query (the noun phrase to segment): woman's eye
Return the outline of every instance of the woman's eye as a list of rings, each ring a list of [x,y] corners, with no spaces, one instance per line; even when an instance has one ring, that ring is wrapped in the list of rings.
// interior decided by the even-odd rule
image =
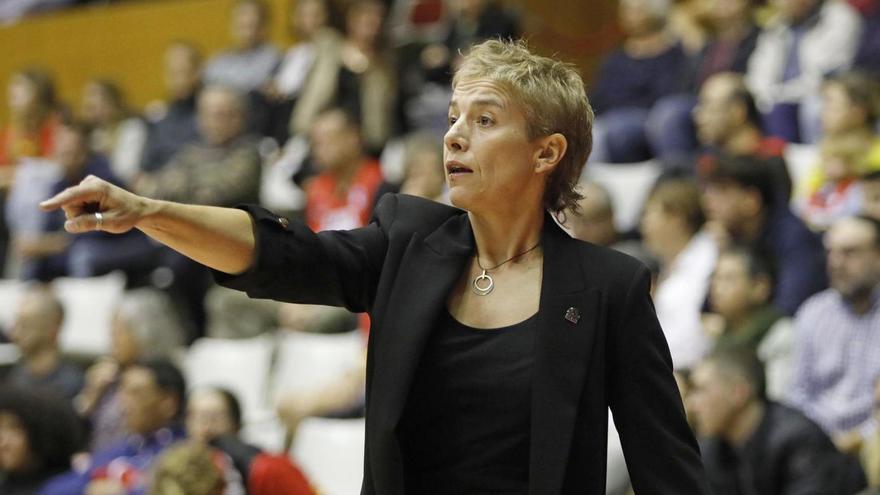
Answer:
[[[457,119],[458,118],[450,116],[448,119],[448,123],[450,127],[456,123]]]
[[[493,122],[491,118],[486,116],[483,116],[479,118],[479,124],[482,126],[487,126],[492,124]]]

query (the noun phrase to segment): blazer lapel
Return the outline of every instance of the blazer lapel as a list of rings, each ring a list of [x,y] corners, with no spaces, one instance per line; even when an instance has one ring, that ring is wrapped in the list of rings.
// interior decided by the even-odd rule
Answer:
[[[571,442],[586,373],[592,353],[600,310],[599,290],[586,288],[578,245],[547,215],[543,235],[544,251],[544,267],[533,371],[530,448],[529,493],[534,495],[560,494],[566,470]]]
[[[371,383],[371,404],[381,404],[382,410],[370,410],[367,418],[381,445],[375,446],[384,451],[382,458],[395,460],[385,472],[385,480],[376,472],[374,480],[380,494],[402,493],[402,487],[398,485],[400,464],[399,453],[394,431],[402,414],[417,366],[431,331],[445,305],[446,299],[474,248],[474,243],[467,215],[463,214],[450,219],[423,240],[417,233],[412,239],[403,254],[389,302],[395,306],[388,310],[382,332],[370,337],[378,339],[374,344],[374,368]]]

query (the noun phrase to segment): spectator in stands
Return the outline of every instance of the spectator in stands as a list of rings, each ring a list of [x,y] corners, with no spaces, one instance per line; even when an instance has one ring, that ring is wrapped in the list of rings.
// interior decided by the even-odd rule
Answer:
[[[238,437],[242,424],[242,413],[240,405],[234,394],[224,388],[206,388],[194,392],[190,397],[187,407],[187,419],[186,424],[189,437],[196,443],[213,445],[230,457],[234,466],[244,480],[250,495],[282,493],[292,495],[311,495],[315,493],[302,473],[286,455],[271,455],[243,442]]]
[[[610,247],[618,241],[619,235],[614,223],[614,213],[613,204],[609,192],[601,185],[592,181],[581,181],[578,185],[578,191],[584,198],[578,202],[579,208],[579,213],[566,212],[564,225],[571,235],[576,238],[602,246]]]
[[[774,284],[774,269],[768,256],[749,246],[738,245],[730,247],[721,253],[711,280],[709,303],[710,310],[721,317],[721,326],[715,345],[715,349],[727,349],[735,347],[747,347],[757,354],[765,366],[767,396],[774,400],[780,400],[787,391],[790,380],[794,337],[792,320],[771,304]]]
[[[853,493],[865,486],[864,475],[854,460],[837,451],[828,437],[816,424],[801,413],[766,398],[763,366],[750,350],[733,348],[714,352],[695,368],[691,376],[688,399],[696,428],[703,441],[701,447],[703,460],[713,493],[720,495],[750,493],[772,494],[819,493]]]
[[[366,224],[371,214],[375,196],[383,177],[378,162],[365,156],[360,128],[352,116],[341,108],[333,108],[321,113],[315,121],[311,133],[311,148],[314,161],[320,171],[306,186],[306,222],[314,231],[356,228]]]
[[[183,330],[174,316],[170,302],[165,294],[153,289],[144,288],[125,292],[116,310],[111,327],[109,356],[99,360],[87,370],[83,390],[73,401],[78,413],[91,424],[91,451],[101,451],[122,440],[126,434],[120,395],[120,379],[126,369],[141,360],[152,359],[173,359],[183,343]]]
[[[247,103],[243,95],[233,89],[220,86],[209,86],[200,93],[198,101],[198,120],[199,142],[185,146],[160,170],[155,173],[142,176],[135,189],[141,194],[155,198],[218,206],[232,206],[239,203],[256,203],[259,199],[261,161],[255,138],[245,133]]]
[[[71,458],[82,446],[86,434],[69,405],[55,397],[32,390],[5,386],[0,389],[0,493],[7,495],[32,495],[38,493],[54,477],[70,469]]]
[[[396,88],[393,66],[387,56],[382,37],[385,12],[385,5],[377,0],[366,0],[350,3],[345,18],[346,34],[335,58],[329,58],[313,68],[311,73],[294,108],[291,120],[292,135],[305,135],[310,132],[317,115],[329,107],[341,107],[350,113],[361,125],[364,145],[370,153],[377,155],[396,128],[393,117],[394,99]]]
[[[376,194],[374,206],[378,203],[384,193],[398,192],[449,204],[445,197],[446,189],[443,171],[442,142],[429,132],[415,132],[403,138],[403,148],[402,159],[403,177],[399,184],[386,179],[382,184]]]
[[[870,142],[853,135],[847,135],[840,137],[830,136],[823,138],[820,153],[821,168],[815,171],[805,180],[795,204],[799,215],[815,231],[824,231],[838,219],[860,213],[862,206],[862,197],[861,184],[858,179],[868,168],[866,161],[870,147]]]
[[[22,295],[17,305],[18,309],[11,331],[11,339],[18,347],[21,353],[21,360],[9,372],[6,378],[6,386],[16,386],[27,389],[39,390],[62,397],[69,401],[83,388],[83,374],[80,369],[64,360],[61,355],[59,336],[64,320],[64,309],[62,304],[50,288],[40,285],[35,285],[28,288]]]
[[[166,164],[181,148],[198,140],[198,134],[196,120],[196,104],[198,93],[201,87],[201,77],[202,55],[198,48],[190,42],[176,41],[169,45],[164,54],[164,80],[168,101],[153,112],[147,112],[150,123],[148,137],[146,141],[140,168],[146,173],[154,172]]]
[[[686,57],[680,45],[665,29],[669,8],[669,0],[622,0],[620,4],[620,22],[626,36],[623,46],[610,54],[599,70],[591,92],[590,99],[598,118],[594,127],[596,146],[593,153],[595,161],[626,162],[637,162],[652,158],[646,135],[645,123],[653,106],[661,97],[673,94],[679,91],[681,77],[686,66]]]
[[[60,122],[54,86],[51,76],[45,72],[33,69],[28,69],[14,73],[9,80],[8,89],[9,122],[0,129],[0,189],[7,189],[14,174],[10,165],[16,165],[24,156],[49,157],[53,154],[56,131]]]
[[[139,362],[127,368],[122,375],[120,390],[123,414],[129,434],[125,439],[103,450],[95,452],[84,470],[69,473],[55,483],[45,495],[65,495],[73,493],[89,493],[137,495],[145,493],[154,461],[165,449],[184,438],[180,422],[185,403],[185,383],[183,375],[169,360],[154,359]]]
[[[777,185],[780,203],[787,203],[792,195],[792,183],[784,157],[786,142],[778,138],[764,135],[761,126],[761,118],[751,94],[748,90],[742,76],[727,72],[722,72],[709,77],[700,90],[698,102],[693,115],[697,130],[697,136],[703,148],[704,154],[699,163],[721,153],[733,156],[748,156],[765,161],[772,172]]]
[[[289,27],[296,41],[286,52],[277,72],[264,90],[264,94],[272,106],[268,134],[273,137],[281,144],[285,143],[290,133],[290,119],[296,102],[306,89],[313,70],[320,73],[324,70],[323,65],[334,65],[338,59],[341,42],[341,36],[333,29],[328,26],[328,6],[326,0],[299,0],[291,3],[289,22]]]
[[[712,75],[724,72],[743,74],[747,71],[748,60],[754,50],[759,32],[754,20],[753,7],[756,2],[752,0],[700,0],[704,5],[704,16],[710,27],[712,34],[710,39],[692,59],[689,86],[689,92],[696,92]]]
[[[204,70],[205,84],[229,86],[245,93],[262,89],[277,68],[280,61],[279,50],[267,41],[267,31],[270,14],[269,5],[263,0],[236,0],[231,8],[230,31],[232,47],[212,57],[207,63]]]
[[[747,71],[747,82],[757,101],[760,110],[764,113],[767,132],[791,142],[814,142],[816,138],[813,120],[817,120],[816,104],[808,105],[806,99],[819,90],[822,78],[829,73],[850,67],[854,58],[861,32],[861,20],[855,10],[845,2],[833,0],[780,0],[775,3],[778,8],[778,15],[764,29],[759,37]]]
[[[510,39],[518,39],[521,35],[521,29],[518,19],[514,14],[497,3],[489,0],[458,0],[453,3],[451,25],[444,44],[449,53],[454,58],[458,57],[460,53],[466,52],[471,46],[491,38]],[[457,63],[453,63],[453,67],[457,68]]]
[[[787,314],[793,315],[802,302],[814,293],[827,287],[827,279],[824,270],[824,251],[820,238],[806,227],[802,221],[793,214],[787,203],[779,201],[776,182],[770,169],[759,160],[751,157],[734,157],[721,155],[701,169],[704,183],[703,202],[709,222],[708,228],[722,246],[734,242],[754,244],[772,254],[778,264],[777,280],[773,292],[773,304]]]
[[[192,442],[181,442],[171,447],[162,453],[156,461],[150,483],[149,495],[224,495],[228,493],[228,487],[224,479],[223,464],[223,459],[218,457],[217,453],[205,445]]]
[[[808,300],[798,313],[795,321],[796,335],[796,363],[789,400],[830,434],[840,450],[855,453],[863,440],[876,426],[871,417],[873,403],[872,388],[880,374],[880,307],[880,222],[864,217],[847,217],[836,222],[826,234],[828,265],[831,287]]]
[[[139,168],[147,132],[145,123],[129,111],[122,89],[115,82],[105,79],[94,79],[86,84],[83,90],[81,110],[81,119],[92,128],[90,143],[91,150],[108,158],[113,173],[125,184],[131,183]]]
[[[705,82],[714,75],[722,73],[740,74],[745,73],[748,59],[754,49],[759,31],[754,22],[752,10],[754,0],[698,0],[676,4],[680,11],[689,4],[697,6],[697,23],[707,25],[710,36],[694,55],[689,57],[683,77],[683,87],[677,93],[663,97],[656,103],[647,127],[648,137],[654,149],[654,153],[663,160],[666,165],[675,167],[684,166],[691,161],[698,146],[692,113],[697,101],[696,95]],[[686,35],[682,35],[682,41],[685,45]]]
[[[262,164],[256,138],[245,132],[248,105],[245,96],[235,89],[219,86],[208,86],[199,93],[197,113],[199,141],[185,146],[161,169],[154,173],[142,175],[135,188],[139,193],[156,198],[216,206],[233,206],[240,203],[258,203],[261,180]],[[187,342],[205,334],[206,316],[203,299],[212,284],[208,271],[200,265],[168,249],[160,248],[158,265],[170,269],[172,276],[167,287],[181,317],[189,329]]]
[[[865,442],[861,450],[861,461],[869,483],[869,487],[874,489],[869,495],[876,495],[880,490],[880,427],[874,431],[874,432]],[[878,378],[874,387],[874,399],[873,416],[876,423],[880,424],[880,378]]]
[[[876,220],[880,220],[880,171],[874,171],[863,175],[860,181],[862,190],[862,214]]]
[[[138,255],[149,250],[149,244],[145,236],[137,232],[130,232],[119,238],[98,233],[80,237],[69,236],[63,229],[66,216],[61,212],[39,215],[39,225],[33,230],[13,232],[14,245],[18,254],[24,259],[21,278],[48,281],[61,276],[86,277],[104,274],[116,269],[134,273],[144,268],[145,261]],[[55,159],[60,169],[60,177],[48,176],[49,182],[48,190],[58,192],[79,182],[89,175],[96,176],[117,184],[118,180],[103,157],[88,151],[89,128],[81,122],[65,121],[56,132]],[[16,193],[23,186],[33,191],[22,193],[23,199],[31,207],[46,190],[46,186],[38,183],[23,183],[15,185]]]
[[[823,105],[821,114],[823,136],[820,142],[821,158],[798,187],[798,199],[801,213],[809,223],[819,229],[827,228],[833,221],[842,216],[859,213],[861,194],[856,179],[862,174],[872,170],[880,170],[880,141],[877,137],[874,129],[880,109],[880,85],[871,75],[855,72],[845,72],[829,77],[823,85],[822,92]]]
[[[698,362],[709,348],[710,341],[702,328],[700,315],[708,290],[710,278],[717,259],[717,247],[710,235],[702,230],[705,219],[700,203],[700,194],[696,184],[690,180],[672,178],[659,181],[648,197],[641,223],[641,230],[646,248],[660,261],[661,268],[654,297],[658,319],[664,331],[672,356],[674,369],[689,368]]]

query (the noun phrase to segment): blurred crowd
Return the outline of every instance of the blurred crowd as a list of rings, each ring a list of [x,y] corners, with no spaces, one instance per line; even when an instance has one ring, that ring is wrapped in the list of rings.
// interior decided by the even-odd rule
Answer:
[[[291,458],[251,444],[239,434],[248,419],[236,394],[224,388],[188,387],[180,367],[193,343],[208,339],[242,340],[291,331],[333,334],[359,331],[367,340],[370,319],[336,308],[253,300],[215,285],[209,271],[139,233],[67,235],[62,214],[39,212],[36,203],[92,174],[152,198],[219,206],[258,203],[278,213],[282,222],[303,221],[314,230],[355,228],[367,224],[374,206],[385,192],[400,192],[446,202],[442,149],[452,73],[463,50],[484,39],[522,37],[519,13],[490,0],[295,0],[285,12],[274,12],[261,0],[237,0],[229,11],[229,47],[206,55],[195,40],[179,39],[162,52],[166,93],[141,111],[128,106],[125,89],[113,80],[97,77],[82,88],[80,102],[57,101],[51,71],[24,67],[8,80],[8,122],[0,122],[0,258],[6,280],[21,285],[13,324],[0,334],[16,346],[21,356],[0,378],[0,493],[125,494],[314,493],[309,481]],[[653,294],[689,420],[697,433],[714,493],[880,494],[880,22],[880,0],[619,0],[620,45],[608,54],[587,89],[596,112],[593,153],[582,181],[580,210],[557,218],[574,237],[636,255],[655,273]],[[108,354],[72,361],[59,344],[66,310],[51,283],[57,278],[97,278],[112,272],[124,273],[126,287],[114,312]],[[365,361],[364,353],[331,385],[281,396],[273,407],[291,442],[302,419],[313,416],[356,417],[363,412]],[[621,171],[647,162],[657,171],[657,182],[637,202],[642,210],[635,228],[623,231],[615,216],[620,198],[589,174],[592,166]],[[626,466],[611,425],[608,494],[627,494]],[[284,50],[267,41],[269,16],[286,15],[295,43]],[[20,2],[19,17],[33,7],[77,2]]]

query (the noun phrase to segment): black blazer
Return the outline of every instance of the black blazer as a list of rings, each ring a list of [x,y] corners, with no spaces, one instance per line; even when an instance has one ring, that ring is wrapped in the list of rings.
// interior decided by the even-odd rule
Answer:
[[[687,424],[672,372],[671,358],[649,295],[649,272],[642,264],[622,254],[570,238],[547,214],[542,235],[544,265],[533,375],[529,479],[530,495],[579,494],[604,495],[607,447],[607,407],[614,412],[634,490],[639,494],[690,495],[708,493],[697,444]],[[401,495],[405,493],[401,455],[396,430],[422,350],[446,299],[474,250],[474,239],[467,214],[458,209],[405,195],[388,195],[381,201],[369,226],[360,229],[314,233],[300,222],[290,222],[258,207],[244,207],[255,218],[256,260],[251,269],[238,277],[215,273],[221,284],[248,292],[249,296],[295,302],[344,306],[355,312],[369,312],[372,323],[368,348],[365,465],[362,495]],[[565,319],[569,308],[576,308],[581,317]]]

